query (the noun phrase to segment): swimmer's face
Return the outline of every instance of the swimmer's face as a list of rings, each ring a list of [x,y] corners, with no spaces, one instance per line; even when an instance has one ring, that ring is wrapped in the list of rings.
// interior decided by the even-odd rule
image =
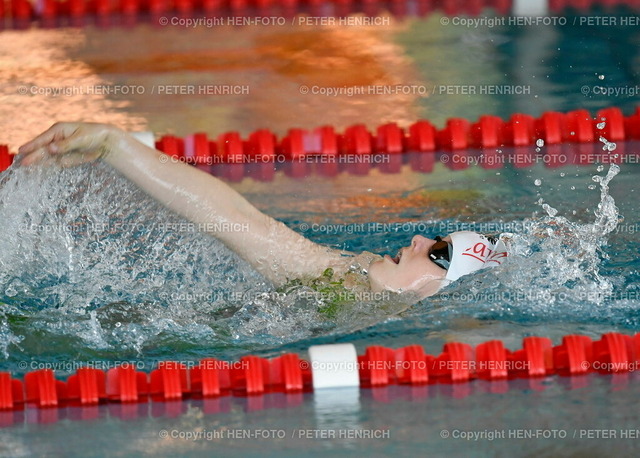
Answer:
[[[395,259],[385,254],[384,259],[373,262],[369,268],[369,278],[372,290],[378,292],[389,290],[397,292],[415,292],[422,298],[435,294],[439,289],[445,285],[445,278],[447,271],[433,262],[429,257],[429,253],[436,241],[416,234],[412,240],[410,246],[402,248]],[[441,239],[450,243],[452,239],[448,236]]]

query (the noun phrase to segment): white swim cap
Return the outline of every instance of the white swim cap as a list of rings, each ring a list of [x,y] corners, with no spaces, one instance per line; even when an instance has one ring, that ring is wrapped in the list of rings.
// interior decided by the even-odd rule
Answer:
[[[458,231],[450,234],[453,251],[450,265],[445,278],[451,282],[463,276],[484,268],[497,266],[501,264],[507,255],[506,247],[503,241],[499,239],[495,242],[483,235],[470,231]]]

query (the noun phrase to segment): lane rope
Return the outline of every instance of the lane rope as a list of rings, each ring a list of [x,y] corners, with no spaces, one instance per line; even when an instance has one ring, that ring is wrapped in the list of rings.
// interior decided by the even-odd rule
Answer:
[[[429,121],[419,120],[405,129],[394,123],[386,123],[371,131],[361,124],[350,126],[340,133],[331,125],[309,130],[293,128],[280,138],[268,129],[259,129],[243,139],[238,131],[226,132],[213,139],[201,132],[182,137],[165,135],[156,140],[152,132],[133,133],[141,141],[167,154],[166,161],[178,161],[195,165],[213,174],[222,174],[232,180],[248,176],[263,180],[271,180],[277,168],[287,166],[286,171],[289,175],[304,176],[311,168],[324,175],[335,175],[345,168],[354,173],[366,174],[369,169],[377,167],[387,174],[400,172],[404,153],[436,153],[419,155],[411,165],[415,170],[427,173],[432,171],[436,158],[453,170],[464,169],[475,163],[492,169],[510,163],[517,167],[529,167],[542,160],[547,167],[557,167],[570,164],[590,164],[601,161],[619,163],[626,160],[637,163],[639,151],[626,150],[624,142],[640,140],[640,106],[630,115],[625,117],[618,107],[600,109],[594,117],[587,110],[581,109],[564,113],[549,111],[536,118],[530,115],[519,113],[513,114],[507,121],[492,115],[483,115],[475,123],[459,118],[448,119],[443,129],[436,129]],[[12,165],[13,157],[6,145],[0,145],[0,172]],[[530,154],[532,145],[536,147],[539,155]],[[224,165],[228,167],[222,172],[215,167]],[[509,150],[502,155],[501,147]]]
[[[554,375],[567,376],[580,376],[592,373],[625,374],[636,372],[640,367],[640,333],[633,336],[616,333],[605,333],[596,341],[585,335],[566,335],[555,347],[549,338],[532,336],[523,338],[521,349],[513,351],[506,348],[501,340],[493,340],[474,346],[459,342],[447,342],[439,355],[426,354],[422,345],[411,345],[396,349],[375,345],[367,347],[363,355],[358,355],[353,344],[316,345],[309,348],[309,359],[303,359],[292,352],[270,359],[249,355],[232,362],[210,358],[188,365],[180,362],[163,361],[150,373],[138,371],[135,363],[119,365],[106,371],[90,367],[81,367],[65,381],[57,379],[54,370],[43,369],[27,372],[22,379],[13,378],[10,372],[0,372],[0,410],[22,410],[27,406],[39,408],[61,408],[69,406],[92,406],[105,403],[133,403],[178,401],[190,398],[200,399],[233,396],[257,396],[273,393],[293,394],[336,388],[376,388],[394,385],[460,384],[476,380],[499,381],[519,378],[532,379]]]

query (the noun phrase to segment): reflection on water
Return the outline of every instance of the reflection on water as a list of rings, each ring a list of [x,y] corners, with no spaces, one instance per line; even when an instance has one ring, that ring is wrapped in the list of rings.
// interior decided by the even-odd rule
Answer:
[[[418,117],[413,102],[419,94],[368,94],[329,96],[304,92],[303,86],[314,92],[330,88],[373,87],[415,84],[418,80],[402,49],[393,43],[393,34],[405,26],[391,22],[386,27],[262,27],[199,29],[168,28],[160,30],[144,25],[124,32],[120,29],[46,30],[6,32],[0,46],[5,57],[0,73],[6,110],[0,116],[6,131],[3,140],[14,148],[56,120],[89,120],[115,123],[129,130],[148,129],[157,132],[174,132],[182,136],[199,130],[215,135],[227,130],[238,130],[244,134],[265,127],[281,133],[294,126],[310,128],[329,123],[341,128],[358,121],[372,126],[391,120],[406,124]],[[231,94],[208,95],[201,92],[220,86],[241,86],[248,89]]]
[[[360,393],[359,387],[349,387],[351,388],[327,389],[318,389],[314,394],[314,410],[317,430],[340,430],[344,431],[361,429],[360,418],[361,418]]]
[[[78,94],[57,97],[45,95],[47,91],[82,90],[86,93],[90,88],[106,84],[105,79],[80,60],[68,56],[86,45],[85,31],[80,30],[60,29],[56,30],[4,31],[0,40],[0,98],[3,108],[0,112],[0,124],[4,127],[0,143],[9,144],[14,151],[21,144],[46,128],[55,121],[83,119],[117,124],[132,130],[139,130],[145,127],[146,121],[136,114],[128,112],[131,103],[124,100],[116,100],[101,94],[86,95]]]

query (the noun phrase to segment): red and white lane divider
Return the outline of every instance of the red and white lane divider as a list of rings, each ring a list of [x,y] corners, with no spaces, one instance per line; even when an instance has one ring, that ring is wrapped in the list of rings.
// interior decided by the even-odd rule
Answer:
[[[486,157],[495,153],[498,148],[516,148],[543,145],[544,164],[549,167],[572,164],[588,164],[605,159],[609,162],[623,162],[626,152],[622,144],[613,152],[602,152],[601,136],[609,142],[640,140],[640,107],[631,115],[625,117],[619,108],[613,107],[597,111],[595,118],[586,110],[575,110],[567,113],[545,112],[538,118],[525,114],[515,113],[507,121],[492,115],[483,115],[474,123],[462,118],[450,118],[442,129],[436,129],[429,121],[421,120],[404,129],[393,123],[382,124],[373,132],[360,124],[348,127],[343,133],[338,133],[333,126],[324,126],[313,130],[291,129],[280,139],[268,129],[256,130],[244,140],[238,132],[226,132],[211,140],[206,133],[196,133],[182,138],[167,134],[156,140],[151,132],[139,132],[135,134],[139,140],[164,152],[172,160],[205,167],[220,165],[252,165],[262,169],[251,171],[259,179],[269,179],[273,172],[275,164],[289,163],[296,166],[288,173],[303,176],[311,163],[323,168],[322,173],[328,175],[337,174],[339,164],[355,164],[360,172],[367,173],[367,168],[376,165],[375,155],[386,155],[389,160],[381,161],[379,167],[388,173],[399,172],[403,161],[398,155],[411,152],[426,153],[443,152],[443,163],[452,169],[468,167],[473,162],[464,157],[470,150],[479,149]],[[515,156],[506,162],[518,167],[527,167],[536,163],[532,154]],[[0,172],[9,167],[14,160],[6,145],[0,145]],[[418,171],[429,172],[433,169],[434,155],[427,155],[423,164],[412,164]],[[242,167],[229,172],[229,179],[242,178],[246,170]],[[482,166],[501,167],[506,161],[481,161]]]
[[[368,346],[363,355],[358,355],[352,344],[310,346],[308,360],[291,353],[270,359],[247,355],[235,363],[207,358],[190,367],[178,362],[163,361],[149,374],[136,370],[136,364],[122,364],[105,372],[94,368],[80,368],[65,381],[57,380],[53,370],[43,369],[26,373],[22,380],[13,378],[9,372],[0,372],[0,410],[23,410],[27,404],[39,408],[54,408],[70,406],[89,406],[105,403],[133,403],[182,400],[188,398],[202,399],[229,396],[258,396],[270,393],[297,393],[344,387],[372,388],[393,385],[414,385],[464,383],[477,379],[495,381],[519,378],[533,378],[553,375],[574,376],[592,373],[630,373],[640,370],[640,334],[632,336],[609,332],[596,341],[584,335],[567,335],[555,347],[547,337],[525,337],[521,349],[514,351],[507,350],[499,339],[472,346],[465,343],[453,342],[445,344],[440,355],[427,355],[419,344],[395,349],[379,346]]]

